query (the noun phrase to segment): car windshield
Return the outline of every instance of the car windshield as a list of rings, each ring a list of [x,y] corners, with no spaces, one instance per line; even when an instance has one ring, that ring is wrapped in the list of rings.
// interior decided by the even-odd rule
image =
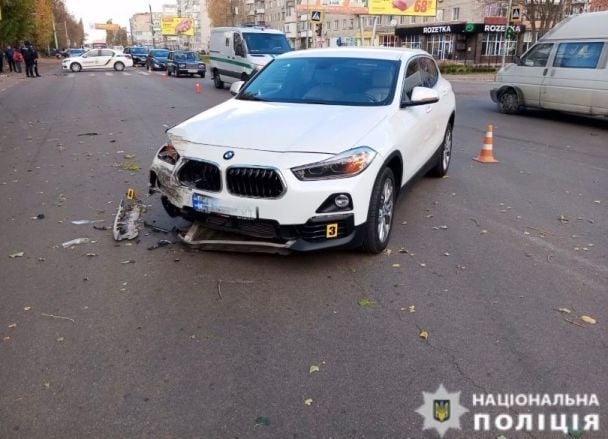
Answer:
[[[153,50],[151,51],[150,52],[150,56],[153,57],[159,57],[166,58],[168,55],[169,51],[167,50]]]
[[[145,54],[147,53],[147,49],[142,47],[135,47],[131,49],[131,53],[140,54]]]
[[[254,54],[276,54],[276,55],[291,51],[291,48],[286,38],[283,34],[263,33],[256,33],[251,32],[247,33],[242,33],[247,46],[249,53]]]
[[[195,54],[194,52],[185,52],[181,53],[177,53],[174,58],[178,61],[198,61],[198,59]]]
[[[388,105],[393,99],[400,62],[391,60],[354,58],[305,57],[307,58],[296,58],[276,59],[269,64],[243,87],[237,98],[243,100],[255,100],[271,102],[284,102],[310,104],[368,106]]]

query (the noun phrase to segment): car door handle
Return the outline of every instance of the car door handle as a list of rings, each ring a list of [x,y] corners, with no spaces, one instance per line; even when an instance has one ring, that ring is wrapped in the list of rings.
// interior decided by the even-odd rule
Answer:
[[[432,110],[432,106],[430,105],[428,105],[425,110],[427,112],[425,113],[430,113]]]
[[[546,75],[548,71],[548,68],[545,68],[543,72],[543,76],[547,76]]]

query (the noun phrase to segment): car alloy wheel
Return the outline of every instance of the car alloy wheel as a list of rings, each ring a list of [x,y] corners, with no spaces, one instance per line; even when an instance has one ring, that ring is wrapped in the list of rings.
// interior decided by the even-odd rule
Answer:
[[[123,71],[125,69],[125,65],[121,62],[116,62],[114,65],[114,69],[117,71]]]
[[[70,70],[73,72],[80,72],[82,70],[82,66],[78,63],[75,62],[70,65]]]
[[[446,175],[451,161],[453,137],[452,124],[448,123],[441,146],[440,146],[436,156],[436,161],[434,167],[430,169],[429,176],[440,178]]]
[[[387,246],[392,229],[393,214],[396,195],[395,190],[395,178],[393,172],[390,168],[386,167],[381,170],[376,180],[371,195],[367,221],[365,225],[363,247],[365,251],[376,254],[382,252]]]

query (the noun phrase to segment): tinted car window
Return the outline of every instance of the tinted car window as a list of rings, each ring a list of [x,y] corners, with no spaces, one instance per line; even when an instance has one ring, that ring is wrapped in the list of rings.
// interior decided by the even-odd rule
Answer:
[[[168,50],[152,50],[151,52],[150,50],[149,56],[154,57],[168,57],[166,56],[170,53],[169,52]]]
[[[600,42],[573,42],[569,43],[563,43],[559,44],[553,65],[554,67],[577,68],[588,68],[592,69],[596,68],[603,48],[604,43]]]
[[[114,52],[111,50],[106,49],[102,49],[101,52],[101,56],[113,56]]]

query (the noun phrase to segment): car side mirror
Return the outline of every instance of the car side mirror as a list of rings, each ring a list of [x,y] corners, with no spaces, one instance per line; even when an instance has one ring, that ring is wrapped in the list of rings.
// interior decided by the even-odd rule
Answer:
[[[88,55],[84,54],[80,56],[83,58],[87,58],[87,56]]]
[[[230,87],[230,92],[233,96],[237,95],[240,91],[242,87],[245,83],[244,81],[235,81]]]
[[[425,105],[435,103],[439,101],[439,93],[435,90],[430,88],[418,86],[413,88],[411,99],[402,101],[400,107],[403,108],[407,107]]]

